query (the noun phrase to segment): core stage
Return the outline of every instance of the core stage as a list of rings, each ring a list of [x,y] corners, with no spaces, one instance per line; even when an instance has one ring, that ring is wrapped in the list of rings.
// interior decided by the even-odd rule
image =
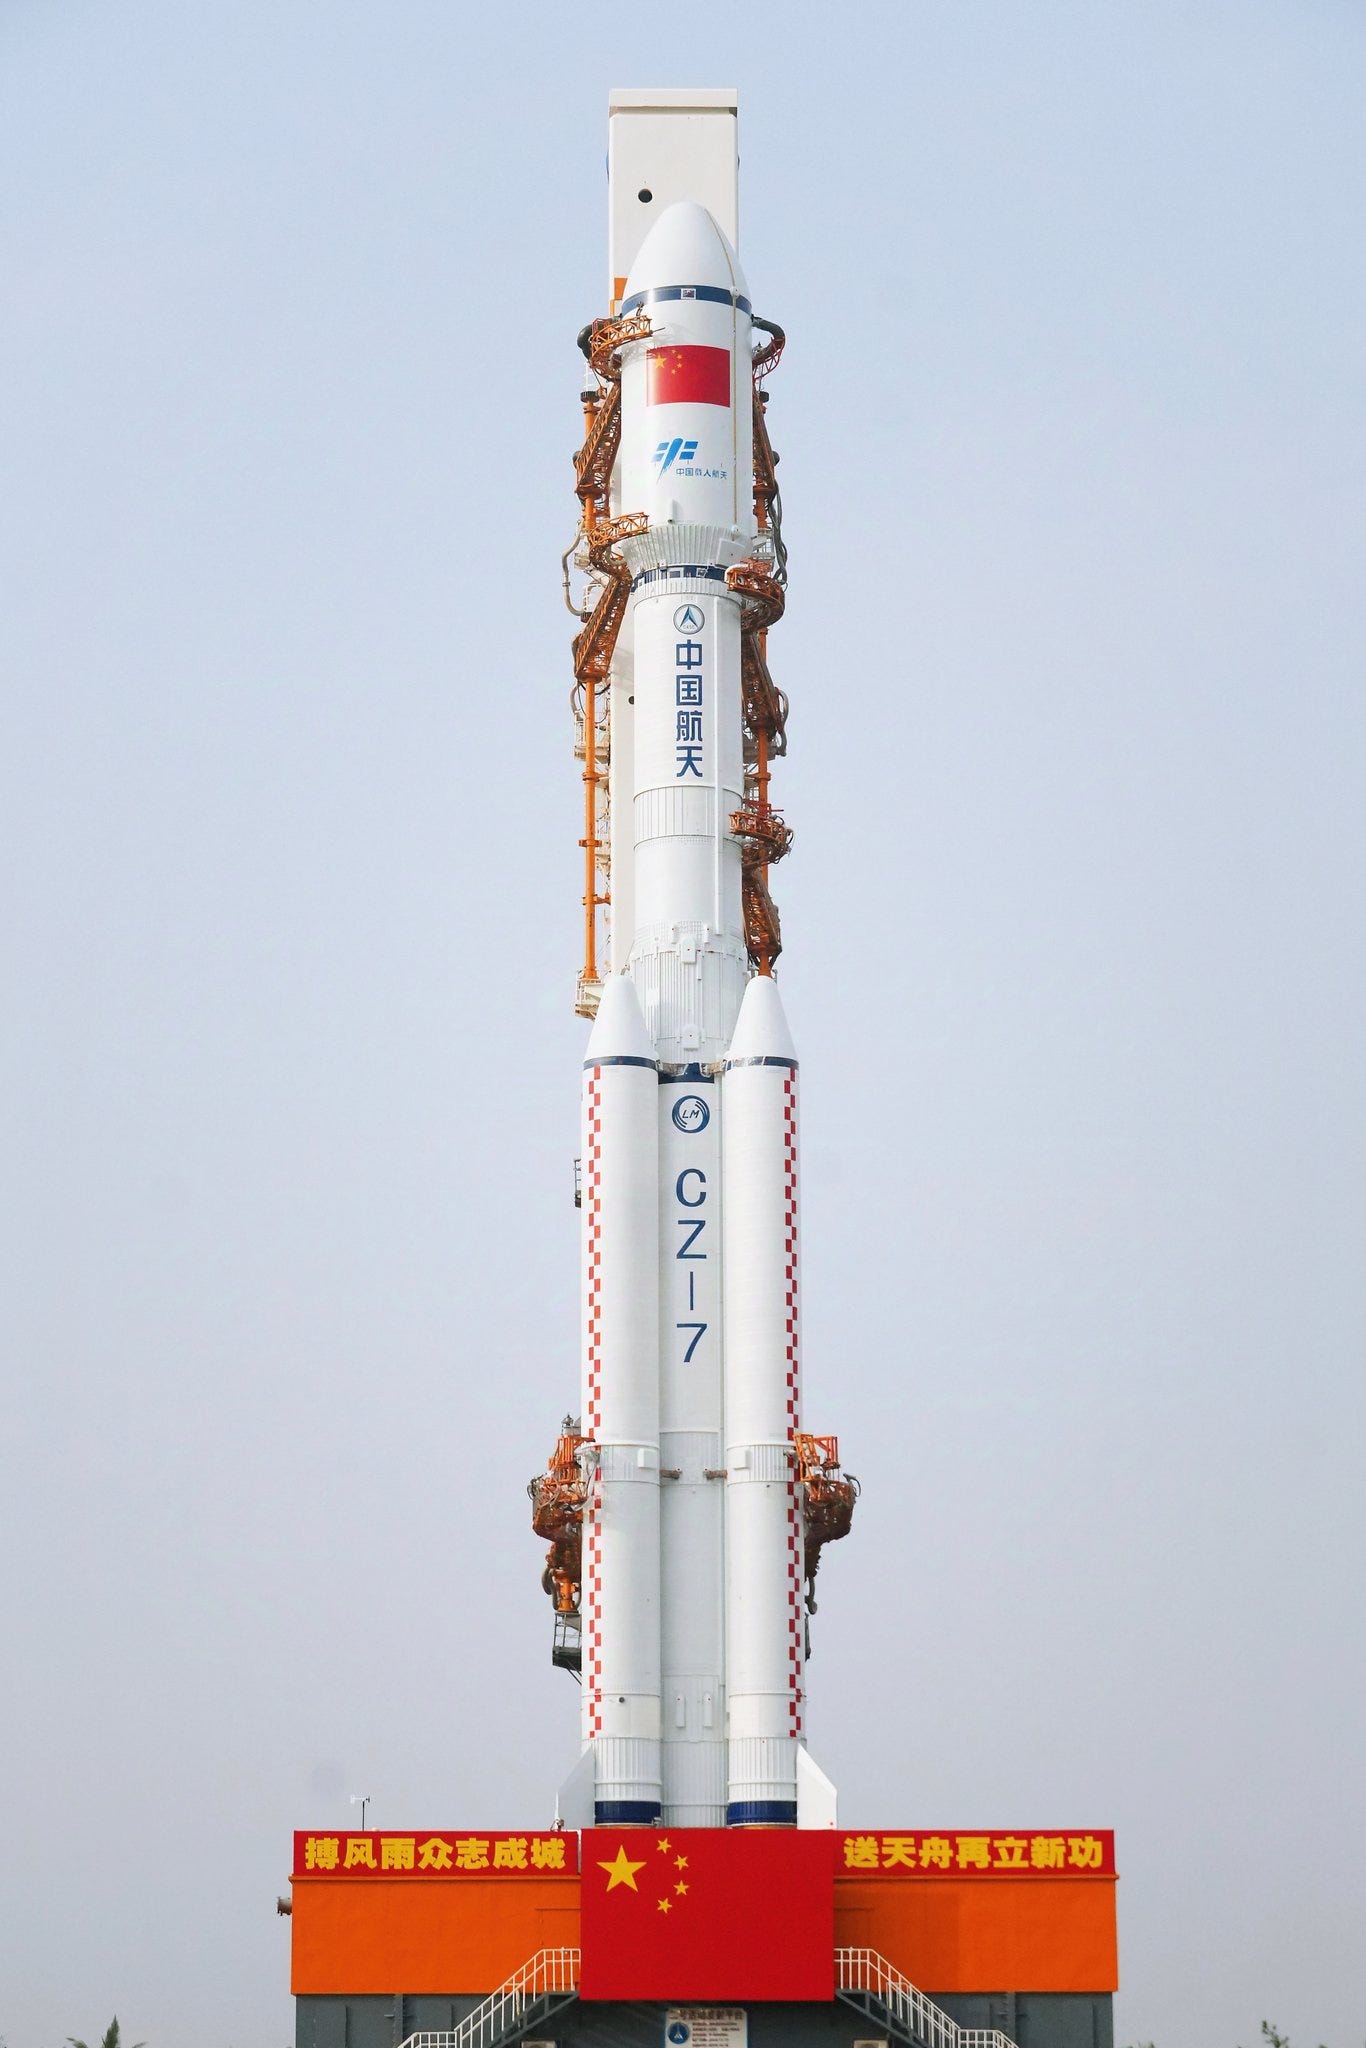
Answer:
[[[914,1831],[895,1833],[602,1830],[558,1834],[482,1835],[420,1831],[296,1837],[292,1929],[298,2048],[393,2048],[417,2035],[446,2037],[442,2048],[505,2048],[525,2037],[572,2047],[671,2048],[666,2028],[677,2010],[744,2014],[746,2034],[731,2030],[729,2048],[847,2048],[874,2041],[915,2048],[1112,2048],[1111,1996],[1117,1983],[1113,1838],[1107,1831]],[[748,1867],[755,1855],[773,1865],[767,1880]]]

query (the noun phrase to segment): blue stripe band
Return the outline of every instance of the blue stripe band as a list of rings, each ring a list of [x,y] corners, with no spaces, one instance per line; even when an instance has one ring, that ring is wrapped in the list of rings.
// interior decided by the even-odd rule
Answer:
[[[781,1068],[796,1072],[799,1064],[796,1058],[784,1056],[760,1056],[726,1060],[726,1070],[760,1067]]]
[[[797,1822],[797,1806],[795,1801],[760,1801],[730,1803],[727,1809],[727,1826],[762,1825],[784,1825],[795,1826]]]
[[[654,581],[678,578],[724,582],[726,571],[721,567],[694,565],[672,565],[665,567],[642,571],[634,577],[631,586],[632,592]]]
[[[634,1067],[655,1070],[658,1064],[655,1060],[639,1056],[621,1055],[623,1056],[606,1056],[584,1062],[584,1071],[592,1071],[604,1067]]]
[[[746,298],[720,287],[675,285],[670,287],[661,287],[635,294],[622,302],[620,313],[623,317],[643,306],[658,303],[685,300],[732,306],[747,315],[752,315],[752,305]]]
[[[595,1823],[600,1826],[609,1825],[652,1824],[658,1820],[661,1809],[658,1801],[601,1801],[595,1803]]]
[[[683,1067],[661,1068],[658,1075],[660,1085],[686,1084],[690,1086],[714,1084],[715,1074],[704,1070],[702,1066],[694,1063]]]

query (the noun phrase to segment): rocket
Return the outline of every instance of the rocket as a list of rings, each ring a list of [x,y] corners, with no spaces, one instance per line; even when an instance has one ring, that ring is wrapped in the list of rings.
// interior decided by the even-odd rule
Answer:
[[[797,1060],[772,967],[778,929],[763,877],[792,836],[767,803],[769,754],[783,742],[763,642],[782,606],[781,541],[763,515],[777,494],[755,378],[755,326],[746,280],[728,238],[702,205],[683,200],[663,210],[641,245],[615,313],[582,341],[598,379],[580,466],[584,559],[599,577],[599,604],[575,647],[589,690],[584,743],[591,936],[598,757],[595,682],[609,691],[611,971],[592,985],[597,1009],[583,1060],[581,1167],[581,1412],[532,1490],[534,1526],[552,1539],[546,1581],[557,1603],[557,1643],[576,1625],[582,1696],[582,1762],[560,1797],[570,1824],[694,1827],[834,1825],[833,1789],[805,1752],[808,1583],[822,1542],[846,1531],[856,1483],[840,1476],[836,1444],[801,1432]],[[758,355],[773,360],[775,328],[759,323]]]

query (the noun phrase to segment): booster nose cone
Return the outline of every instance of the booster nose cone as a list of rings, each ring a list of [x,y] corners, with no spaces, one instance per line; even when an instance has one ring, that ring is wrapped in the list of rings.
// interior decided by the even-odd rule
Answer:
[[[726,1059],[728,1067],[771,1061],[796,1066],[796,1049],[789,1030],[776,982],[769,976],[754,976],[747,985]]]
[[[612,974],[603,983],[597,1013],[585,1053],[585,1067],[610,1062],[629,1062],[655,1066],[656,1052],[643,1018],[632,981],[628,975]]]
[[[708,211],[695,201],[680,201],[663,211],[642,245],[626,284],[623,311],[632,311],[644,294],[676,287],[718,290],[748,300],[748,288],[734,248]]]

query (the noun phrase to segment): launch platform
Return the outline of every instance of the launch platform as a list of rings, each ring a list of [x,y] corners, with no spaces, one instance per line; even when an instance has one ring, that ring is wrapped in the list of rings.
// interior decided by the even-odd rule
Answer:
[[[760,1869],[727,1870],[729,1836],[712,1831],[596,1831],[527,1833],[300,1834],[296,1839],[292,1929],[298,2048],[504,2048],[515,2040],[555,2041],[567,2048],[688,2048],[668,2031],[682,2012],[696,2048],[850,2048],[875,2041],[920,2048],[1112,2048],[1111,1996],[1117,1984],[1113,1835],[1103,1831],[766,1832],[738,1839],[758,1844]],[[621,1853],[635,1887],[618,1881]],[[676,1900],[667,1917],[657,1909],[664,1895]]]

